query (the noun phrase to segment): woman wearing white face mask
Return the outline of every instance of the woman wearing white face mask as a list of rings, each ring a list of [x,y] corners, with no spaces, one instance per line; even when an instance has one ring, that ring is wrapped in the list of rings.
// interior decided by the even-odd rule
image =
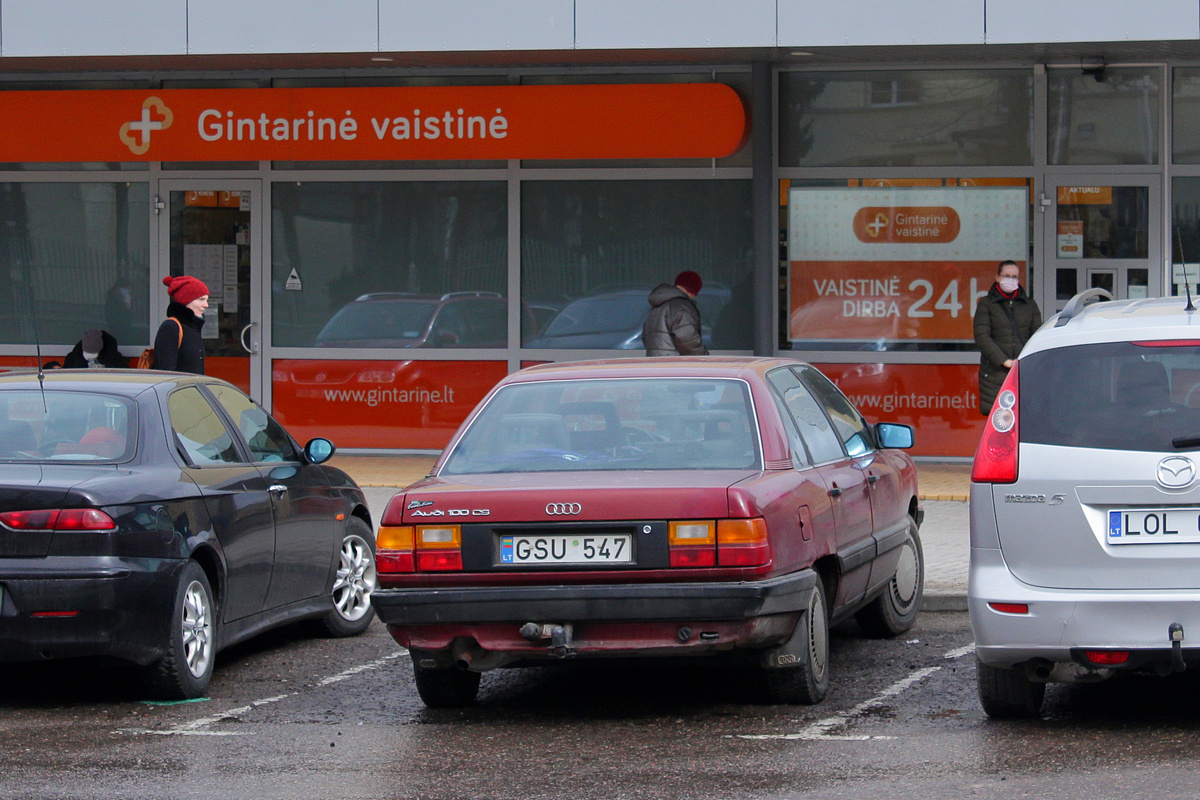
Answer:
[[[974,317],[974,339],[981,353],[979,376],[979,407],[982,414],[989,414],[1000,387],[1025,343],[1043,322],[1037,305],[1019,284],[1020,268],[1015,261],[1003,261],[998,265],[997,278],[987,294],[979,300]]]

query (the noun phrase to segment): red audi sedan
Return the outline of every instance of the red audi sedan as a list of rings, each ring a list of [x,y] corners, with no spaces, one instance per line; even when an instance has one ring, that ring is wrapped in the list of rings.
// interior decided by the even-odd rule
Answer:
[[[913,446],[912,429],[892,423],[869,424],[831,382],[810,364],[779,358],[704,357],[612,360],[545,365],[524,369],[499,383],[464,423],[427,477],[394,496],[383,514],[375,545],[379,586],[370,600],[396,641],[410,649],[418,692],[429,707],[454,707],[474,702],[483,672],[573,658],[706,657],[739,665],[769,703],[817,703],[829,686],[829,626],[853,616],[868,635],[893,636],[911,628],[920,607],[924,562],[918,531],[921,517],[914,464],[900,449]]]

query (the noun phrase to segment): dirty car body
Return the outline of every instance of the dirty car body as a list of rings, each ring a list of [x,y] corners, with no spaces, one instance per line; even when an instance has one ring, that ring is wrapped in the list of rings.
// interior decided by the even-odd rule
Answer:
[[[791,360],[712,357],[582,362],[528,368],[501,381],[464,424],[426,478],[394,496],[383,516],[376,543],[380,587],[371,600],[397,642],[411,649],[418,690],[430,706],[454,706],[473,701],[483,671],[571,657],[719,656],[744,663],[769,700],[817,703],[828,687],[828,625],[856,613],[869,632],[893,635],[911,626],[920,602],[922,571],[915,469],[907,454],[881,444],[911,446],[911,429],[897,425],[868,425],[829,381],[812,366]]]

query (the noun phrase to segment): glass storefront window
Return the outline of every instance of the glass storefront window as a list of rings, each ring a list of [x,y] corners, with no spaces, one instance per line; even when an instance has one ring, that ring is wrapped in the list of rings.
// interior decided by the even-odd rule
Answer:
[[[507,196],[504,182],[306,182],[275,184],[272,189],[272,343],[279,347],[503,347],[507,346]]]
[[[1144,186],[1060,186],[1057,191],[1056,218],[1059,241],[1059,258],[1103,259],[1143,259],[1147,257],[1149,242],[1149,189]]]
[[[851,166],[1025,165],[1031,163],[1032,74],[1026,71],[977,70],[969,71],[903,71],[842,73],[788,72],[780,73],[780,165],[786,167]]]
[[[1183,296],[1186,292],[1185,285],[1190,284],[1193,297],[1200,300],[1200,177],[1179,177],[1172,180],[1173,226],[1171,239],[1172,257],[1172,270],[1169,278],[1171,285],[1170,294]]]
[[[1178,164],[1200,164],[1200,67],[1175,68],[1173,75],[1172,127],[1173,161]]]
[[[753,349],[753,320],[751,183],[744,180],[676,180],[672,181],[526,181],[522,187],[522,268],[523,306],[529,310],[522,334],[524,347],[544,349],[643,349],[640,336],[650,290],[685,270],[697,271],[705,284],[696,299],[709,349]]]
[[[1087,75],[1076,69],[1054,69],[1048,71],[1048,163],[1065,165],[1158,164],[1160,70],[1156,68],[1130,68],[1107,68]]]
[[[148,343],[149,195],[146,183],[11,183],[0,183],[0,333],[0,342],[24,345],[42,344],[44,360],[62,356],[91,327],[109,331],[120,345],[135,346]]]

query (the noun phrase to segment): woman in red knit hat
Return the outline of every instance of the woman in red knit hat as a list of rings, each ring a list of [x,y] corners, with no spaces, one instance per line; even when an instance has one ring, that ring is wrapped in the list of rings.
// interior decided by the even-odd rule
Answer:
[[[204,320],[204,313],[208,306],[209,288],[200,280],[190,275],[164,277],[163,282],[171,299],[167,311],[167,317],[158,330],[154,345],[154,369],[204,374],[204,344],[201,333]]]

